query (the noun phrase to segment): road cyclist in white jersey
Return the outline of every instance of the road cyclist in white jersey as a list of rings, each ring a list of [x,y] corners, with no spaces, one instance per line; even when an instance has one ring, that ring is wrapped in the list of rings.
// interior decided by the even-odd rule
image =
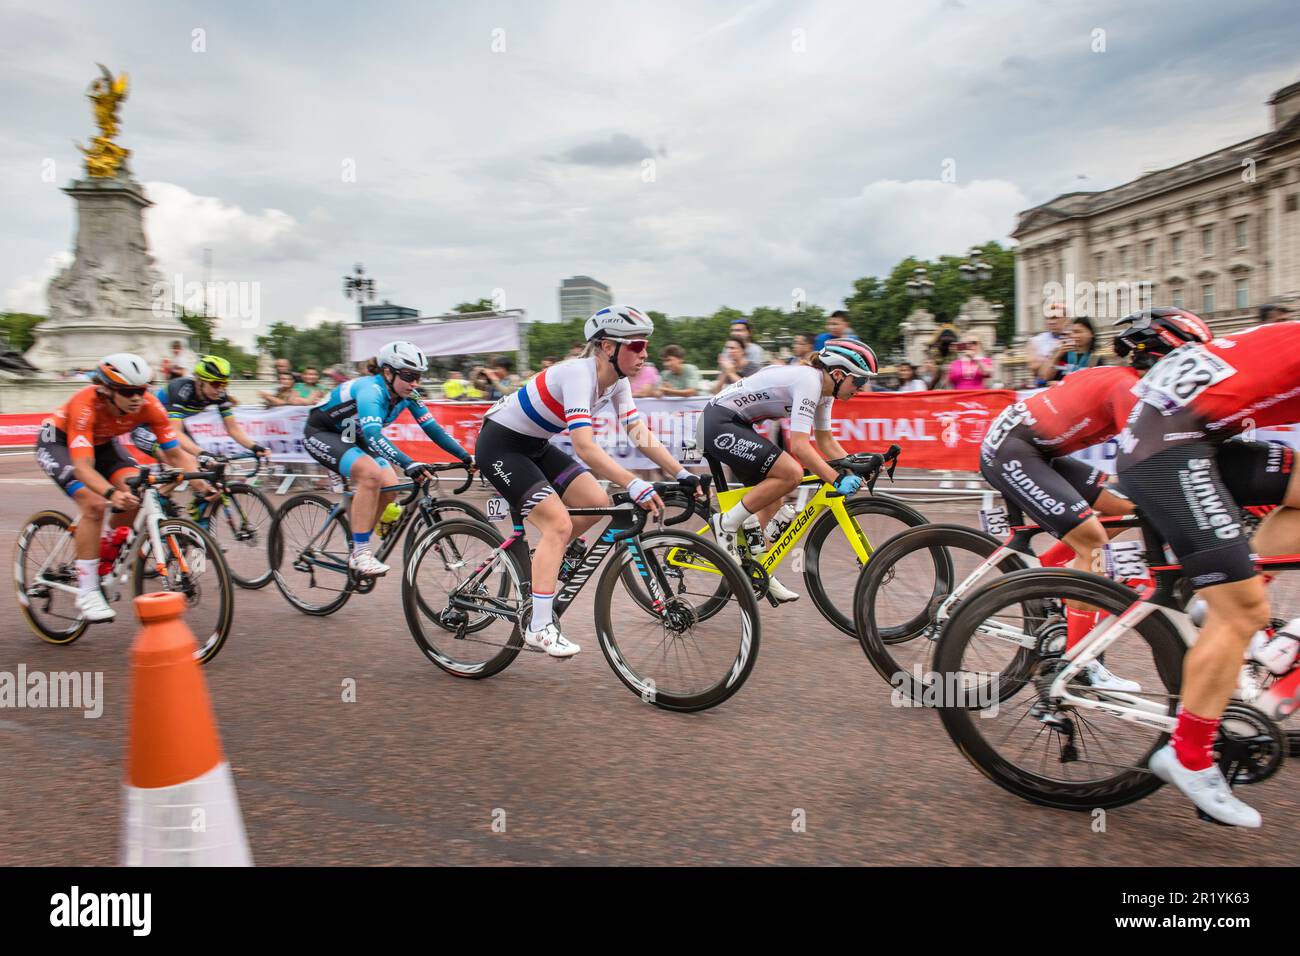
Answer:
[[[839,475],[829,462],[847,457],[847,453],[831,431],[831,411],[834,400],[854,397],[878,372],[876,356],[868,346],[855,340],[831,339],[803,365],[769,366],[727,387],[711,400],[700,417],[700,446],[705,456],[729,467],[744,484],[754,486],[735,507],[712,517],[714,535],[729,555],[740,561],[738,538],[745,523],[756,517],[760,526],[765,527],[786,496],[795,491],[802,479],[805,468],[848,496],[859,490],[863,480],[856,474]],[[782,419],[789,417],[788,453],[754,431],[754,423]],[[800,596],[771,577],[769,593],[781,602],[796,600]]]
[[[593,433],[593,412],[607,405],[615,409],[619,430],[658,467],[698,492],[700,482],[657,441],[635,407],[629,380],[642,370],[653,321],[631,306],[615,305],[596,312],[585,324],[587,346],[582,356],[550,366],[488,409],[474,450],[480,471],[509,503],[519,533],[525,519],[542,533],[532,558],[531,617],[524,631],[525,643],[554,657],[572,657],[581,647],[562,636],[552,613],[561,563],[568,545],[600,519],[596,516],[571,516],[566,508],[609,508],[610,500],[594,476],[625,486],[639,507],[658,515],[664,507],[651,482],[636,477],[599,446]],[[578,461],[549,440],[567,429]]]

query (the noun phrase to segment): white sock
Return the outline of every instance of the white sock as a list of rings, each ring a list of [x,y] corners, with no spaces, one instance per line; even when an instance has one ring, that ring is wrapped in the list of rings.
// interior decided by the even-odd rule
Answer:
[[[75,560],[78,578],[78,593],[82,595],[94,592],[100,585],[99,568],[99,558],[79,559]]]
[[[535,632],[540,631],[553,620],[552,610],[555,592],[553,591],[549,593],[533,592],[532,599],[532,611],[528,630]]]
[[[723,514],[720,523],[723,529],[732,533],[738,532],[744,523],[755,514],[749,511],[742,502],[735,505]]]

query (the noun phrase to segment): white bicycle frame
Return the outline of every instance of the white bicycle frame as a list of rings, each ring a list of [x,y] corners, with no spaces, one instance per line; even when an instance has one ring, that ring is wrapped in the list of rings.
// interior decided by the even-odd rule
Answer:
[[[102,579],[101,585],[109,602],[119,601],[131,569],[146,542],[150,545],[157,572],[164,577],[166,573],[166,561],[158,559],[165,553],[159,525],[166,517],[157,488],[148,487],[132,526],[132,537],[128,546],[120,551],[108,576]],[[72,533],[67,533],[63,544],[54,550],[40,568],[35,579],[27,587],[38,584],[75,595],[80,592],[76,586],[46,579],[46,573],[50,565],[65,563],[64,548],[75,547]],[[177,555],[182,572],[202,573],[204,556],[199,552],[187,559],[184,554]]]

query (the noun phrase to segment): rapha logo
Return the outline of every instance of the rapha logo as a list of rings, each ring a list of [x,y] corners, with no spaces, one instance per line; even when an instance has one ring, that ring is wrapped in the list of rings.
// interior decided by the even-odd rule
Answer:
[[[504,470],[503,465],[503,461],[498,460],[492,463],[493,472],[507,487],[511,486],[510,477],[511,473]]]

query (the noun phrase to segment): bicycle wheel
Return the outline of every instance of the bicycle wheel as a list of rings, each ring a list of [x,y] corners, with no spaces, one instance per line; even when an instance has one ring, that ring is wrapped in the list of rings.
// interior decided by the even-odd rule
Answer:
[[[433,503],[435,507],[435,522],[463,517],[490,525],[491,523],[485,514],[473,504],[454,499],[435,499]],[[403,565],[410,560],[414,542],[429,526],[421,512],[418,508],[407,529],[403,545]]]
[[[16,595],[22,614],[31,628],[42,640],[52,644],[70,644],[82,635],[88,626],[75,605],[76,595],[52,585],[60,584],[74,588],[78,586],[71,518],[59,512],[51,510],[37,513],[20,532],[16,545],[14,567]]]
[[[802,554],[804,579],[810,599],[822,615],[839,630],[855,638],[857,634],[852,617],[854,587],[862,565],[832,512],[826,511],[809,530]],[[900,502],[880,497],[860,496],[847,500],[846,506],[866,544],[869,553],[903,530],[926,524],[927,520],[920,512]]]
[[[330,518],[334,504],[324,496],[310,492],[297,495],[283,502],[273,520],[268,541],[270,565],[277,588],[291,604],[304,613],[315,616],[329,615],[341,608],[351,596],[347,566],[351,550],[351,533],[345,510]]]
[[[594,602],[596,629],[603,653],[618,678],[644,701],[673,711],[698,711],[719,705],[738,691],[752,670],[760,647],[759,610],[748,579],[716,543],[688,533],[664,530],[651,532],[619,546],[600,578]],[[628,565],[632,565],[643,588],[648,574],[663,594],[662,610],[647,609],[638,595],[623,584]],[[725,606],[706,617],[698,612],[717,601],[719,582],[728,590]],[[695,557],[694,562],[670,564],[669,554],[688,551]],[[672,577],[665,572],[673,565],[683,574]]]
[[[860,643],[873,668],[900,693],[917,702],[924,699],[931,652],[944,620],[952,616],[957,601],[948,602],[959,584],[965,597],[1001,575],[1026,568],[1023,558],[1011,552],[995,566],[981,569],[982,563],[1000,547],[998,539],[962,525],[930,524],[904,531],[880,547],[860,573],[853,597],[854,618]],[[1043,609],[1025,609],[1031,613],[1043,613]]]
[[[160,557],[152,554],[152,542],[146,537],[136,562],[133,579],[134,595],[163,591],[181,593],[186,600],[185,621],[199,643],[194,658],[202,664],[215,658],[227,639],[233,617],[234,587],[228,568],[214,539],[198,525],[187,519],[165,518],[159,522],[159,532],[165,553]]]
[[[500,549],[503,539],[490,525],[454,518],[424,531],[414,542],[402,576],[403,609],[411,635],[426,657],[447,673],[463,678],[480,679],[492,676],[510,664],[524,647],[519,619],[527,604],[528,569],[521,567],[515,555]],[[452,605],[453,598],[496,612]]]
[[[1056,620],[1033,618],[1023,608],[1043,605],[1048,599],[1075,600],[1098,608],[1113,618],[1135,603],[1134,591],[1106,578],[1077,571],[1032,569],[1011,573],[967,598],[945,625],[934,655],[938,704],[943,725],[959,749],[985,776],[1013,794],[1040,805],[1073,810],[1117,807],[1147,796],[1162,784],[1146,767],[1149,757],[1168,741],[1168,733],[1091,708],[1046,696],[1053,680],[1064,665],[1062,632]],[[1082,675],[1068,685],[1070,695],[1141,710],[1148,717],[1173,717],[1177,710],[1184,645],[1170,621],[1156,610],[1119,637],[1106,651],[1106,666],[1117,675],[1139,682],[1142,690],[1127,694],[1090,688]],[[1024,651],[1034,655],[1030,676],[1010,692],[993,693],[1009,658]]]
[[[207,529],[220,546],[234,583],[241,588],[256,590],[269,584],[273,576],[269,558],[268,537],[276,508],[262,492],[243,483],[230,484],[218,507],[209,517]]]

